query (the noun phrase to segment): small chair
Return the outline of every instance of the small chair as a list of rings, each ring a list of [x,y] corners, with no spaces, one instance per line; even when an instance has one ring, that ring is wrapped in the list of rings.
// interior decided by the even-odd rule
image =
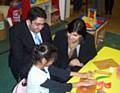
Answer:
[[[26,85],[27,83],[26,84],[26,79],[22,79],[15,87],[16,88],[14,88],[12,93],[27,93]]]

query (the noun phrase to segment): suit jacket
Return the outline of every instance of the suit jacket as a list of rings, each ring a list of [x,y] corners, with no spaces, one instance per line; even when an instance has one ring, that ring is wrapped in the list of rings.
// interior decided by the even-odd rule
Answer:
[[[67,36],[67,32],[65,31],[59,31],[58,33],[57,31],[54,41],[54,45],[57,46],[58,50],[58,59],[54,64],[55,66],[65,69],[67,68],[70,61],[69,57],[68,56],[68,45]],[[75,55],[77,56],[74,55],[74,58],[78,58],[79,59],[81,63],[85,64],[97,54],[96,50],[95,45],[94,37],[88,33],[87,33],[84,39],[83,38],[81,44],[80,42],[79,56]]]
[[[32,50],[35,44],[35,43],[31,34],[25,21],[23,21],[21,22],[15,26],[11,27],[9,31],[10,47],[9,62],[9,66],[13,68],[16,68],[18,73],[19,73],[24,76],[26,76],[32,64]],[[52,42],[51,35],[51,33],[48,25],[46,23],[42,31],[40,32],[43,40],[43,42]]]

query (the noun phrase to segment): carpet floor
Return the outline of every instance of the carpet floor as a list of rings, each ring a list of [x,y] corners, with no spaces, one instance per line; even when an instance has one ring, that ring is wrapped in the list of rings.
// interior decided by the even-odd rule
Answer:
[[[111,47],[112,48],[119,49],[120,51],[120,35],[117,34],[112,32],[106,32],[106,34],[102,47],[105,46]]]

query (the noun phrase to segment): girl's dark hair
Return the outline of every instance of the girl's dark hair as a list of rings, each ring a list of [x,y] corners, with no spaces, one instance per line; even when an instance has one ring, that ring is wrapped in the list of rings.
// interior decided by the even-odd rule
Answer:
[[[29,12],[28,14],[28,18],[31,22],[37,18],[37,17],[41,17],[46,19],[47,18],[45,10],[41,9],[43,8],[37,7],[32,7]]]
[[[80,18],[77,18],[75,19],[69,23],[67,28],[67,32],[71,33],[72,32],[77,32],[78,34],[83,36],[83,38],[84,38],[87,32],[86,31],[86,26],[84,21]]]
[[[51,44],[49,43],[45,43],[47,42],[43,43],[38,46],[38,45],[34,47],[32,58],[33,62],[33,64],[36,64],[38,60],[41,60],[42,58],[46,58],[46,60],[50,60],[51,59],[55,61],[57,58],[57,48]]]

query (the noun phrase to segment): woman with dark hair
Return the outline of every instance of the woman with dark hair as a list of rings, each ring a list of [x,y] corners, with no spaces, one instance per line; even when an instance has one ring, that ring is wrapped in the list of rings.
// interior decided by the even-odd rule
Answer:
[[[59,69],[55,67],[51,66],[56,59],[57,57],[57,51],[56,47],[55,47],[49,43],[43,43],[40,45],[35,47],[32,55],[33,56],[32,61],[33,59],[33,64],[29,72],[27,80],[27,93],[64,93],[69,91],[73,88],[71,87],[75,87],[88,86],[95,85],[96,81],[94,80],[86,80],[81,82],[75,83],[63,83],[57,82],[51,79],[50,75],[52,74],[53,75],[58,76],[56,77],[65,79],[69,78],[71,76],[77,76],[83,78],[90,78],[92,74],[93,73],[87,72],[89,73],[82,73],[72,72],[61,69]]]
[[[90,34],[86,32],[86,26],[83,20],[79,18],[75,19],[69,23],[67,28],[66,31],[63,31],[57,32],[54,40],[55,47],[56,45],[58,49],[58,59],[54,65],[60,68],[67,69],[65,68],[70,68],[71,70],[76,71],[80,70],[81,66],[82,67],[97,54],[96,50],[95,45],[94,37]]]

